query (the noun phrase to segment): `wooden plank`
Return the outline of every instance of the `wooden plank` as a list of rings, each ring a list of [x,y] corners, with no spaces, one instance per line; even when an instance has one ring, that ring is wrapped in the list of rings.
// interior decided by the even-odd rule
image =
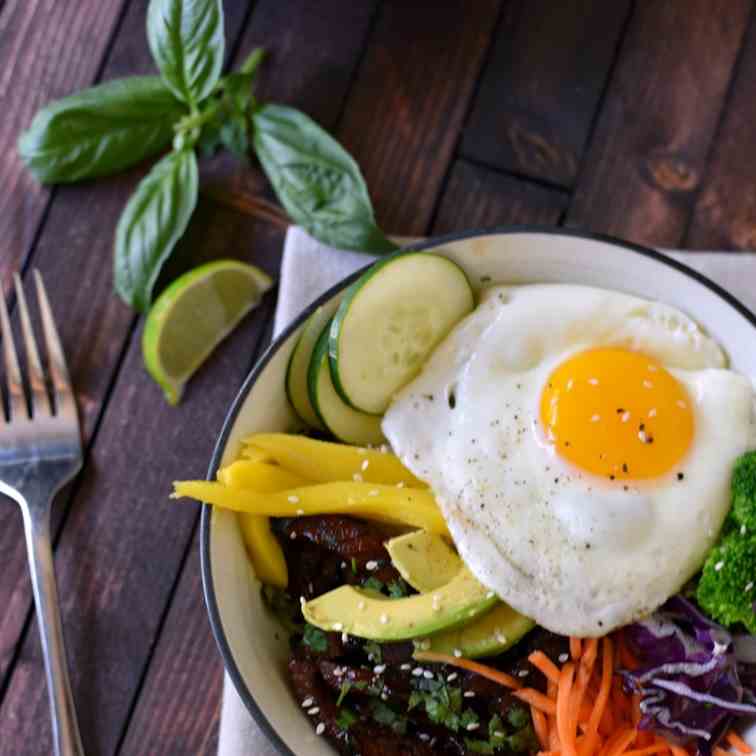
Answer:
[[[756,86],[756,17],[753,18],[748,31],[734,84],[717,137],[685,241],[685,246],[701,249],[721,249],[756,250],[756,189],[753,182],[756,150],[756,136],[753,125],[756,120],[756,102],[753,96]]]
[[[637,3],[634,12],[568,214],[568,224],[620,236],[645,244],[674,246],[681,241],[701,177],[750,12],[750,0],[672,0],[662,3]]]
[[[630,0],[572,0],[556,3],[551,0],[514,0],[506,4],[491,56],[486,66],[468,123],[465,128],[461,148],[461,155],[502,169],[568,187],[573,184],[595,114],[630,6]]]
[[[556,225],[567,204],[568,197],[566,193],[544,187],[458,159],[454,165],[432,229],[434,234],[444,234],[474,228],[524,224]]]
[[[472,13],[470,4],[460,0],[435,4],[432,8],[420,0],[410,0],[406,2],[382,4],[369,47],[346,105],[338,136],[360,164],[376,206],[378,220],[389,232],[404,235],[421,235],[426,231],[454,149],[498,14],[499,0],[477,0]]]
[[[118,364],[120,355],[131,332],[134,317],[112,294],[111,268],[113,230],[125,200],[142,171],[133,171],[126,175],[109,180],[63,188],[57,192],[38,243],[33,261],[47,281],[54,311],[58,313],[59,325],[81,411],[85,441],[89,442]],[[14,658],[18,641],[31,607],[31,599],[20,519],[14,507],[5,506],[0,509],[0,547],[4,568],[0,575],[0,588],[6,607],[0,618],[0,679],[4,678]],[[104,73],[105,78],[151,70],[152,66],[145,40],[144,25],[147,0],[132,3],[125,17]],[[236,215],[227,221],[221,214],[219,222],[243,239],[257,228],[248,220],[241,224]],[[235,7],[226,17],[229,40],[232,44],[239,32],[245,8]],[[206,246],[216,255],[226,254],[235,240],[226,237]],[[56,525],[65,509],[66,495],[61,495],[56,510]],[[202,225],[201,210],[195,228]],[[9,740],[9,747],[21,747]],[[81,276],[82,266],[88,274]],[[29,747],[36,743],[32,737]]]
[[[3,191],[0,195],[0,236],[3,240],[3,251],[0,257],[0,284],[7,288],[12,272],[21,265],[34,238],[50,197],[50,190],[37,184],[25,168],[17,153],[16,144],[19,134],[29,125],[36,110],[48,101],[93,83],[125,0],[90,0],[73,3],[58,2],[54,0],[8,0],[2,8],[0,56],[0,100],[3,104],[3,117],[0,123],[0,152],[2,156]]]

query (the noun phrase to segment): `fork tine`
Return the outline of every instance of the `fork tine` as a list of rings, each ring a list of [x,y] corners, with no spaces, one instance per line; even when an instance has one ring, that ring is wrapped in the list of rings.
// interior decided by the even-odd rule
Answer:
[[[33,272],[42,324],[42,329],[47,351],[50,376],[54,390],[56,406],[58,414],[64,408],[75,409],[73,392],[63,351],[44,284],[41,275],[38,270],[34,268]]]
[[[25,295],[19,273],[14,273],[14,280],[27,362],[27,375],[31,392],[31,405],[32,417],[44,408],[52,415],[52,408],[45,384],[45,379],[33,330]]]
[[[0,290],[0,334],[2,338],[7,387],[9,396],[9,420],[20,419],[21,416],[28,417],[28,412],[19,364],[12,333],[5,297]]]

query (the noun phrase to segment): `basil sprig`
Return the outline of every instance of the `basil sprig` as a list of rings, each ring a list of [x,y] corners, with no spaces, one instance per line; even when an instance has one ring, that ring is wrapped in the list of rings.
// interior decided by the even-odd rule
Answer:
[[[207,156],[222,146],[246,162],[252,149],[256,154],[278,198],[290,217],[320,241],[341,248],[381,254],[396,249],[376,224],[366,184],[354,159],[324,130],[303,113],[287,106],[258,103],[253,92],[254,80],[264,52],[254,49],[239,69],[221,77],[225,48],[222,0],[151,0],[147,12],[147,39],[161,76],[137,76],[106,82],[42,107],[18,142],[19,153],[37,180],[49,184],[71,182],[113,174],[171,147],[171,149],[142,180],[126,206],[117,225],[114,249],[114,280],[117,293],[136,310],[145,311],[151,303],[153,288],[160,270],[185,231],[195,207],[198,194],[197,152]]]

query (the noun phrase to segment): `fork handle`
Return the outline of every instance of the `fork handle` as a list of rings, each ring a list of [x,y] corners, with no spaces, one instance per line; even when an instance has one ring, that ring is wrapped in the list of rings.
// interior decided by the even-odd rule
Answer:
[[[69,679],[59,606],[51,544],[49,511],[35,511],[35,508],[24,509],[24,525],[28,556],[44,661],[53,724],[52,731],[55,756],[84,756]]]

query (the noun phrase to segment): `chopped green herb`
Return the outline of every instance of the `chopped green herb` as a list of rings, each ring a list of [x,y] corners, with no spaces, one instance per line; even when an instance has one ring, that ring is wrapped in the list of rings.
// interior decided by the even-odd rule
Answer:
[[[382,663],[382,650],[380,644],[374,641],[366,641],[363,648],[369,659],[376,664]]]
[[[336,702],[336,706],[340,707],[344,699],[352,687],[352,683],[350,681],[346,681],[342,683],[340,688],[340,692]]]
[[[529,712],[523,707],[519,706],[512,706],[507,713],[507,718],[510,725],[517,730],[527,727],[530,724],[531,720]],[[497,729],[502,730],[501,725]]]
[[[463,728],[467,728],[470,724],[479,724],[479,718],[476,712],[468,708],[462,714],[460,718],[460,724]]]
[[[359,718],[352,711],[346,708],[342,708],[339,713],[338,717],[336,719],[336,724],[343,730],[348,730],[350,726],[356,722]]]
[[[303,643],[311,648],[315,653],[322,653],[326,651],[328,646],[328,643],[326,635],[323,631],[310,624],[306,624],[304,628],[303,637]]]
[[[351,562],[351,567],[353,574],[357,575],[357,561],[355,557],[352,557]]]
[[[409,592],[407,588],[407,584],[400,578],[397,580],[389,582],[387,586],[389,594],[392,598],[402,598],[408,596]]]
[[[405,734],[407,726],[407,719],[403,716],[395,711],[385,703],[379,700],[373,702],[371,711],[373,719],[378,723],[386,725],[399,734]]]
[[[366,589],[375,591],[379,593],[383,591],[384,586],[383,582],[376,578],[371,576],[362,583],[362,587]]]
[[[476,740],[468,738],[465,738],[465,745],[467,750],[472,753],[487,754],[493,754],[495,751],[495,747],[491,742],[482,740]]]
[[[408,704],[408,711],[410,711],[418,706],[424,702],[424,694],[420,691],[413,691],[410,696]]]

